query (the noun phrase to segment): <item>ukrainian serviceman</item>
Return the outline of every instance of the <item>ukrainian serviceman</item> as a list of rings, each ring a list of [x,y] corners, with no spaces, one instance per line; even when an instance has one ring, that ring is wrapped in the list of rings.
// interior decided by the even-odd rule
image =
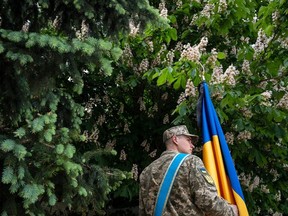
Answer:
[[[163,134],[163,141],[166,145],[166,151],[163,152],[160,157],[143,170],[140,176],[139,210],[139,216],[153,216],[154,214],[156,200],[161,183],[168,168],[172,160],[177,153],[183,153],[190,154],[181,165],[176,176],[169,196],[163,210],[163,216],[191,216],[195,215],[200,216],[208,215],[219,216],[238,216],[237,206],[228,204],[226,200],[218,196],[216,187],[211,176],[207,173],[202,160],[198,157],[192,154],[194,146],[198,139],[198,136],[189,133],[185,125],[179,125],[166,130]]]

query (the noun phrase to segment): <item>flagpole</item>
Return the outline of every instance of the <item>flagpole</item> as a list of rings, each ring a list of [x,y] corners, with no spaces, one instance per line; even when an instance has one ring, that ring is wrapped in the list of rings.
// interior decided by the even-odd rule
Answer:
[[[201,65],[202,69],[202,71],[200,72],[202,80],[203,81],[205,81],[205,75],[204,77],[205,72],[205,68],[204,67],[201,63],[201,62],[198,63]]]

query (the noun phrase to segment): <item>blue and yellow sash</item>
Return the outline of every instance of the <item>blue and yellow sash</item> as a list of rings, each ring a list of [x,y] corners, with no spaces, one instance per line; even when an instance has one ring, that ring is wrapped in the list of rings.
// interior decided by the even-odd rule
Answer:
[[[154,212],[154,216],[161,216],[164,209],[170,193],[171,189],[173,185],[174,180],[177,174],[178,170],[182,163],[189,154],[179,153],[175,155],[170,164],[165,174],[159,189],[156,201],[155,209]]]

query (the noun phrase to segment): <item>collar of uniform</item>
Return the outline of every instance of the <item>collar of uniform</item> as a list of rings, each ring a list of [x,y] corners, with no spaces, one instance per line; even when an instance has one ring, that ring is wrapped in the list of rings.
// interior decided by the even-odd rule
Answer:
[[[171,150],[167,150],[163,152],[160,157],[168,155],[175,155],[180,152],[172,150]]]

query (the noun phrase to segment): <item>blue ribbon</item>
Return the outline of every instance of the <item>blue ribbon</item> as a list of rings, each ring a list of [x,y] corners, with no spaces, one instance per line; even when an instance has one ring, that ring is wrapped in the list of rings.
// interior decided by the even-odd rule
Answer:
[[[162,216],[163,211],[166,205],[171,189],[173,185],[174,180],[177,174],[179,168],[182,163],[189,154],[179,153],[175,155],[170,164],[165,174],[162,182],[157,196],[155,208],[154,212],[154,216]]]

